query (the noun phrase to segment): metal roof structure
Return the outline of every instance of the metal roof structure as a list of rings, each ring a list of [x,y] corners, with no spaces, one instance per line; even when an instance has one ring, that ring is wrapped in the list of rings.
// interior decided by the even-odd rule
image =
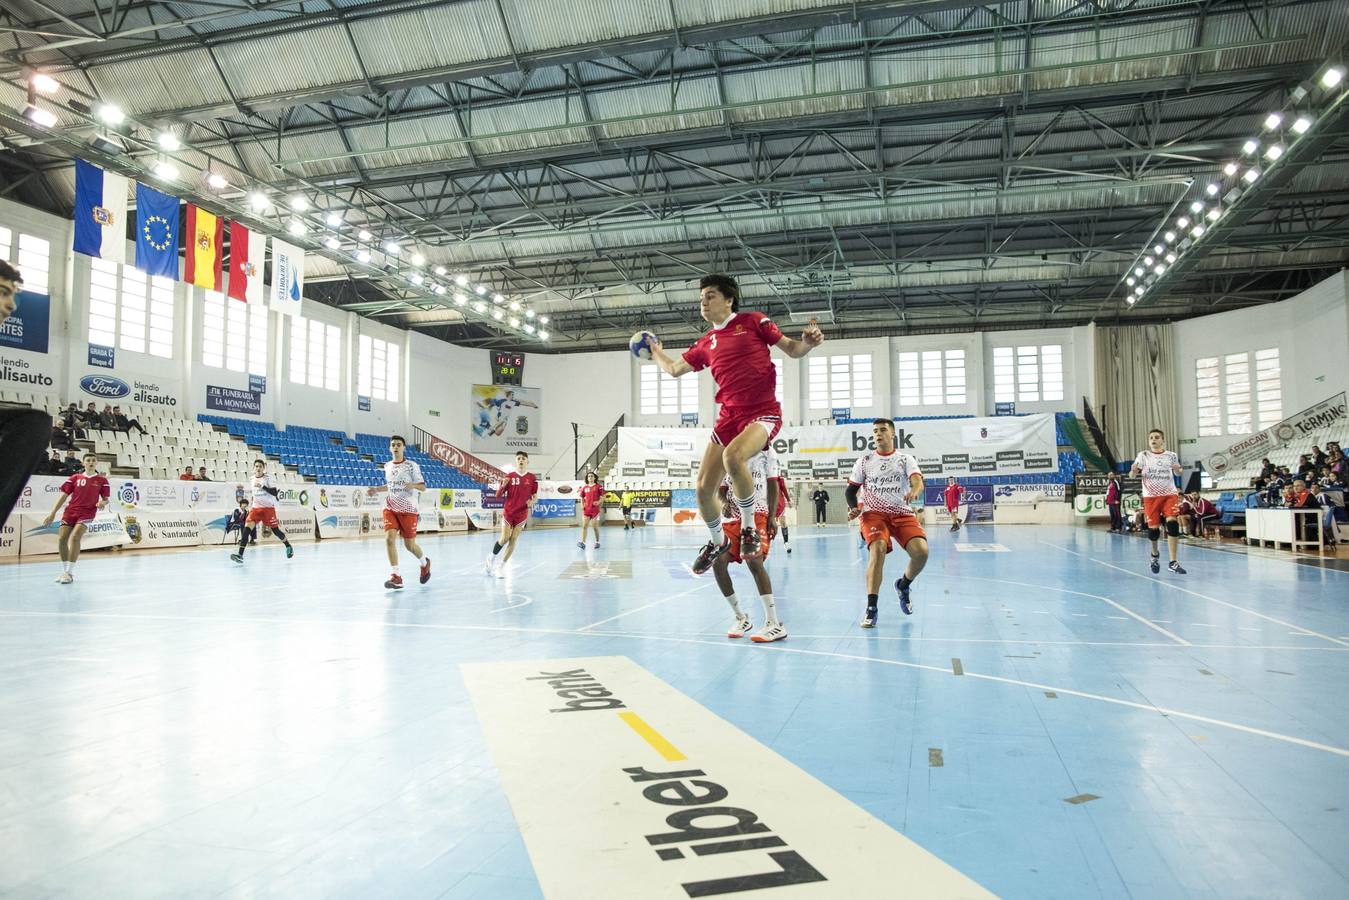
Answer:
[[[1165,320],[1283,299],[1344,266],[1349,254],[1349,103],[1315,80],[1349,45],[1349,6],[1338,0],[854,0],[6,0],[0,20],[0,195],[69,215],[75,154],[135,175],[169,157],[183,173],[173,192],[282,234],[293,217],[305,223],[307,297],[462,344],[559,352],[617,348],[643,326],[678,344],[702,330],[696,311],[697,277],[718,270],[740,277],[747,304],[794,323],[815,315],[834,337]],[[1127,304],[1124,279],[1169,216],[1230,161],[1271,111],[1302,104],[1324,113],[1280,163],[1280,175],[1142,303]],[[128,118],[113,134],[127,151],[92,148],[100,102],[117,104]],[[551,320],[549,341],[510,326],[511,302]],[[455,277],[488,288],[482,311],[455,302]],[[26,86],[35,70],[57,79],[62,91],[35,99]],[[49,128],[23,116],[30,100],[58,115]],[[266,211],[248,207],[247,195],[262,191],[275,201]],[[166,129],[184,146],[167,152],[154,139]],[[204,183],[208,169],[230,184],[217,192]],[[285,206],[297,194],[309,200],[302,214]]]

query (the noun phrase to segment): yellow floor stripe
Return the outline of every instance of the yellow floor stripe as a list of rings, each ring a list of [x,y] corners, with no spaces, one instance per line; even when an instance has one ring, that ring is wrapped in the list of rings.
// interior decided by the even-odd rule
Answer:
[[[642,719],[637,713],[629,711],[618,714],[621,719],[668,761],[680,761],[688,758],[658,732]]]

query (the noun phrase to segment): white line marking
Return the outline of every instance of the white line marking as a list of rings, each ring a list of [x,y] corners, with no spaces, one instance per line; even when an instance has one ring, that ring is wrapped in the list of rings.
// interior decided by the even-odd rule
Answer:
[[[1205,623],[1189,623],[1191,627],[1207,627],[1212,628],[1217,626],[1211,624]]]
[[[1041,614],[1048,615],[1052,614],[1048,611],[1042,610],[1033,610],[1032,612],[1035,614]]]
[[[1073,613],[1070,615],[1077,617],[1088,617],[1088,615],[1087,614],[1077,613]]]
[[[1263,630],[1257,627],[1243,626],[1238,626],[1238,630],[1258,632]]]
[[[1113,616],[1107,615],[1106,618],[1114,620],[1128,621],[1128,617],[1120,616]]]
[[[1038,543],[1087,559],[1100,565],[1174,589],[1257,617],[1291,629],[1300,627],[1294,624],[1230,602],[1198,593],[1166,580],[1149,577],[1055,544],[1037,540]],[[1319,632],[1305,629],[1307,633],[1349,648],[1349,641],[1341,640]]]
[[[706,588],[715,584],[712,579],[688,590],[669,596],[590,624],[580,627],[579,631],[584,632],[596,627],[659,605]]]

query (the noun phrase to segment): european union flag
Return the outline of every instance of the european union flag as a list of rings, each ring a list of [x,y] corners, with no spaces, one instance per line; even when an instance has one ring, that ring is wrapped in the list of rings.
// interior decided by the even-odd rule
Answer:
[[[179,199],[138,183],[137,193],[136,267],[150,275],[179,280],[178,256],[179,246]]]

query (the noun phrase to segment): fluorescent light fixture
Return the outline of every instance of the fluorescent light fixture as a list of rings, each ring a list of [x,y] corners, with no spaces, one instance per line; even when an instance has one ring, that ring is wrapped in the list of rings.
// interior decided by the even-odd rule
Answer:
[[[1191,230],[1191,235],[1196,239],[1203,236],[1205,230],[1202,225],[1197,225]]]
[[[160,178],[166,180],[174,180],[178,178],[179,174],[177,167],[170,162],[162,160],[155,164],[153,170],[155,175]]]
[[[309,207],[309,202],[307,198],[302,195],[294,195],[289,200],[289,207],[296,212],[305,212]]]
[[[522,327],[526,333],[532,334],[536,331],[532,324],[527,323]]]
[[[37,106],[31,102],[25,105],[23,116],[35,124],[44,128],[52,128],[57,124],[58,118],[55,113]]]
[[[485,284],[478,284],[474,289],[475,293],[481,296],[486,296],[488,289]]]
[[[1160,255],[1165,252],[1165,246],[1160,243],[1155,245],[1153,249],[1155,254]]]
[[[364,248],[357,250],[356,257],[358,261],[364,264],[370,263],[371,259],[371,255],[369,251]]]
[[[1220,190],[1220,186],[1216,183],[1209,183],[1205,189],[1206,193],[1210,196],[1216,196]]]
[[[1156,275],[1160,276],[1165,273],[1166,269],[1165,265],[1161,264],[1157,264],[1153,270]]]
[[[521,304],[517,301],[512,301],[509,306],[510,310],[514,312],[519,312],[521,308]],[[501,295],[497,295],[493,298],[498,301],[496,302],[501,302]]]
[[[425,257],[420,253],[415,253],[411,258],[412,265],[420,267],[424,265],[426,261]]]
[[[473,304],[474,311],[481,313],[485,310],[486,306],[482,301],[478,301]]]
[[[1312,122],[1311,118],[1304,115],[1297,118],[1291,125],[1291,130],[1300,135],[1305,133],[1310,129]]]
[[[1134,274],[1139,277],[1141,277],[1145,274],[1145,270],[1141,267],[1136,267],[1134,270]]]
[[[533,319],[536,315],[534,310],[529,309],[525,311],[526,318]],[[547,322],[546,317],[540,321]]]
[[[1131,306],[1135,304],[1136,300],[1133,296],[1126,298],[1127,303]]]
[[[251,207],[256,211],[261,211],[267,209],[270,205],[270,201],[264,193],[258,192],[254,192],[249,195],[249,202]]]
[[[454,301],[458,306],[463,306],[467,303],[467,299],[465,295],[461,293],[456,293],[454,297]]]
[[[507,323],[513,328],[520,328],[520,320],[516,317],[511,317]]]
[[[504,315],[501,309],[495,309],[492,314],[494,319],[497,321],[502,321]]]
[[[1130,276],[1126,279],[1127,285],[1131,286],[1135,285],[1137,280],[1135,276]]]
[[[1243,145],[1242,150],[1245,155],[1254,155],[1258,150],[1259,146],[1259,142],[1253,139],[1249,139]]]
[[[1154,263],[1154,257],[1150,255],[1145,256],[1143,262],[1145,267],[1151,267]]]
[[[335,236],[328,236],[323,243],[330,249],[335,250],[340,247],[340,242]]]
[[[437,295],[443,295],[446,293],[447,289],[444,284],[436,284],[433,289]]]
[[[1271,131],[1277,129],[1283,121],[1281,113],[1271,113],[1266,118],[1263,124],[1265,129]]]
[[[549,332],[541,330],[538,335],[541,340],[548,340],[550,336]]]
[[[163,150],[173,152],[181,149],[182,145],[181,140],[172,132],[165,131],[159,134],[157,138],[157,143]]]
[[[1256,168],[1250,168],[1242,176],[1243,180],[1249,183],[1253,183],[1260,177],[1260,171]]]
[[[410,277],[410,281],[415,285],[419,285],[423,283],[424,279],[420,273],[413,273]]]
[[[369,231],[365,229],[361,229],[358,233],[358,238],[363,241],[368,241],[372,239],[372,235]]]
[[[1202,212],[1204,208],[1204,204],[1199,201],[1195,201],[1190,204],[1190,208],[1191,212],[1197,214]]]
[[[1164,235],[1164,240],[1168,243],[1174,242],[1176,235],[1175,231],[1167,231]]]
[[[101,104],[97,109],[96,114],[99,120],[109,125],[120,125],[125,119],[125,115],[121,109],[113,104]]]
[[[457,285],[461,287],[466,287],[470,281],[466,275],[460,274],[455,276],[454,280]]]
[[[542,316],[538,319],[541,325],[547,325],[550,321],[549,316]]]
[[[505,302],[505,297],[499,293],[495,293],[492,298],[495,303],[500,304]],[[513,308],[517,309],[519,308],[518,303],[513,305]]]
[[[1321,85],[1328,89],[1334,88],[1340,84],[1344,77],[1345,71],[1342,67],[1332,66],[1323,73],[1320,80]]]
[[[1215,207],[1207,212],[1207,218],[1211,221],[1216,221],[1222,214],[1220,208]]]
[[[39,93],[49,95],[54,93],[60,88],[60,84],[52,77],[43,73],[34,73],[30,78],[29,83],[32,88]]]
[[[434,273],[438,276],[445,276],[447,272],[446,268],[443,266],[435,266]]]
[[[1176,223],[1179,228],[1183,229],[1189,226],[1190,221],[1187,217],[1181,216],[1183,217],[1178,218]]]
[[[1224,174],[1230,177],[1236,175],[1239,170],[1239,166],[1234,162],[1229,162],[1223,167]]]
[[[302,236],[307,232],[304,224],[299,218],[292,218],[289,223],[288,228],[288,233],[296,237]]]
[[[343,218],[341,213],[337,211],[330,211],[325,218],[325,223],[330,227],[336,228],[341,226],[343,222]]]
[[[1165,258],[1167,263],[1172,264],[1176,262],[1177,257],[1175,253],[1168,253]]]
[[[228,187],[228,181],[221,175],[213,172],[208,175],[207,179],[207,183],[209,187],[215,190],[222,190]]]
[[[397,243],[393,241],[388,241],[384,246],[385,253],[392,256],[398,256],[402,250]]]
[[[1281,145],[1273,144],[1267,148],[1264,155],[1268,159],[1272,161],[1279,159],[1284,154],[1284,149]]]

